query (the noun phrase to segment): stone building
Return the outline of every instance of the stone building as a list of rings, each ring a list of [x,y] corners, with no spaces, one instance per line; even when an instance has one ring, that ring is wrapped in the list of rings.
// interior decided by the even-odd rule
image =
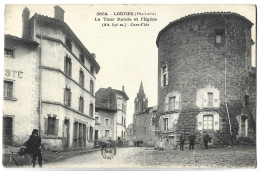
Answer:
[[[134,102],[135,104],[135,111],[133,117],[133,123],[128,126],[127,135],[128,144],[131,145],[133,144],[133,141],[142,140],[145,146],[154,146],[155,144],[155,126],[153,121],[155,115],[157,111],[157,106],[149,107],[148,106],[148,100],[144,92],[143,85],[141,81],[140,87]]]
[[[19,145],[27,140],[29,135],[34,128],[38,128],[38,122],[39,118],[38,109],[38,94],[39,76],[39,72],[37,72],[38,60],[38,48],[39,44],[35,41],[30,40],[16,37],[9,35],[5,35],[4,53],[4,64],[3,97],[3,145]]]
[[[18,141],[17,137],[24,139],[28,138],[31,133],[32,128],[39,128],[43,145],[54,150],[62,150],[68,148],[90,148],[94,146],[95,107],[95,100],[94,87],[97,73],[99,72],[100,67],[95,59],[95,55],[90,53],[70,28],[64,21],[64,10],[58,6],[55,6],[55,19],[35,13],[30,19],[30,12],[28,8],[24,8],[22,17],[23,21],[23,32],[21,41],[26,41],[37,46],[33,49],[30,45],[30,51],[26,49],[22,50],[16,49],[20,46],[24,48],[23,42],[18,46],[14,43],[7,47],[7,41],[4,45],[11,50],[5,53],[14,53],[16,58],[11,60],[5,57],[5,61],[9,60],[9,64],[4,67],[15,67],[18,60],[24,60],[20,65],[24,65],[27,69],[23,71],[24,79],[22,84],[13,83],[15,94],[27,93],[27,96],[21,97],[17,97],[18,101],[6,101],[10,99],[4,99],[4,115],[14,115],[12,127],[12,135],[14,138],[14,143],[21,145],[25,141]],[[17,122],[23,122],[24,118],[33,124],[28,125],[23,123],[24,131],[18,130]],[[23,107],[15,108],[15,104]],[[18,100],[26,97],[26,100]],[[14,110],[7,113],[11,108]],[[21,108],[26,111],[21,112]],[[27,57],[20,57],[23,55]]]
[[[186,143],[188,143],[188,135],[192,132],[196,132],[196,143],[202,143],[202,135],[203,131],[208,131],[210,135],[210,145],[220,145],[234,143],[238,140],[245,139],[249,141],[255,141],[256,103],[256,75],[255,68],[251,66],[251,47],[253,43],[251,36],[251,32],[252,22],[239,14],[227,12],[212,12],[195,14],[184,17],[172,22],[159,32],[156,43],[158,48],[158,113],[156,117],[156,143],[157,147],[162,141],[163,146],[171,148],[178,145],[179,133],[183,131],[186,136]]]
[[[100,88],[96,93],[96,107],[95,105],[96,110],[95,121],[96,119],[95,126],[95,141],[98,142],[98,140],[108,140],[117,141],[118,143],[123,142],[125,142],[126,134],[126,110],[128,97],[124,90],[124,85],[121,92],[121,90],[112,89],[111,87],[107,88]]]

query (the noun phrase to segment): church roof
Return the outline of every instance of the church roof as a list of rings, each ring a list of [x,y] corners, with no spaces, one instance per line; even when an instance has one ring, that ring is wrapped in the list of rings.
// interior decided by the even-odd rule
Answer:
[[[139,92],[137,93],[137,97],[140,98],[144,98],[145,96],[144,90],[143,87],[142,80],[139,88]]]

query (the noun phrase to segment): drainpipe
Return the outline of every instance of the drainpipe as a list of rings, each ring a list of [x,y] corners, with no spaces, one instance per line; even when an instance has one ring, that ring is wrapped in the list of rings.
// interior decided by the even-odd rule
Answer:
[[[41,124],[42,108],[42,75],[41,71],[42,72],[41,68],[42,64],[42,58],[41,60],[42,56],[42,27],[40,23],[40,30],[41,28],[40,33],[41,36],[40,41],[39,57],[39,117],[38,121],[39,127],[39,136],[41,136]]]
[[[225,100],[225,104],[228,117],[229,125],[231,143],[232,145],[233,143],[232,133],[232,129],[231,125],[229,112],[227,102],[226,86],[227,82],[226,84],[227,80],[227,68],[226,70],[227,66],[226,68],[227,62],[226,63],[227,53],[227,38],[225,41],[225,55],[224,53],[225,59],[225,96],[224,94],[225,98],[224,96]],[[225,29],[226,27],[226,21],[224,15],[222,14],[223,19],[224,17],[225,25]]]

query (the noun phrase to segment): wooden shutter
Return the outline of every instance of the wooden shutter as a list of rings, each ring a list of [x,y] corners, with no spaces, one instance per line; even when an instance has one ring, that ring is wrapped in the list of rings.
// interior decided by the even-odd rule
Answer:
[[[44,134],[46,134],[47,136],[48,130],[48,118],[44,118]]]
[[[207,93],[209,92],[203,92],[202,99],[202,106],[203,108],[208,107],[208,100],[207,97],[208,99],[208,94]]]
[[[219,130],[219,114],[215,114],[213,120],[213,129],[215,130]]]
[[[168,65],[166,63],[166,85],[168,85]]]
[[[59,119],[55,119],[55,126],[54,135],[57,136],[58,136],[59,128]]]
[[[197,117],[197,122],[198,130],[203,130],[203,115],[202,114],[198,114]]]
[[[219,100],[219,91],[215,91],[213,94],[213,107],[219,107],[219,103],[220,105]]]
[[[175,97],[175,109],[179,109],[180,97],[181,96],[177,95]]]

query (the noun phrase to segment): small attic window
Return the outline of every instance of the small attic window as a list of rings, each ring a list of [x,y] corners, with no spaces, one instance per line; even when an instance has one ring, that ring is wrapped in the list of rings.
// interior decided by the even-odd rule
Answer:
[[[224,30],[215,30],[215,43],[219,44],[223,43],[224,39],[223,41],[224,35]]]

